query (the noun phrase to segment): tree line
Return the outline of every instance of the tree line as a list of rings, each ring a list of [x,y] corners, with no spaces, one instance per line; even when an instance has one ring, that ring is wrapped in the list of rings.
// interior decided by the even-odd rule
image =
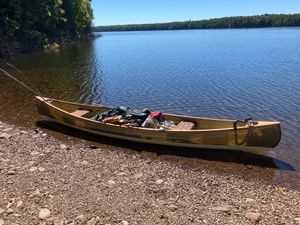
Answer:
[[[94,27],[94,31],[98,32],[111,31],[132,31],[155,30],[161,30],[196,29],[209,29],[232,28],[252,28],[275,27],[285,27],[300,26],[300,14],[264,14],[266,15],[248,16],[243,16],[229,17],[217,18],[205,20],[194,21],[174,22],[164,23],[142,24],[114,25],[108,26],[100,26]]]
[[[29,51],[41,48],[44,44],[50,44],[54,42],[61,43],[71,40],[83,38],[91,32],[91,28],[93,16],[93,12],[91,6],[91,0],[8,0],[0,0],[0,57],[12,51]]]

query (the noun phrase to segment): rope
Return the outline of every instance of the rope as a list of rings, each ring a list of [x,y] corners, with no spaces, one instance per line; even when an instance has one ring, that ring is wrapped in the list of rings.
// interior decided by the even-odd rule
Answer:
[[[45,100],[41,95],[41,94],[31,88],[16,78],[0,67],[0,71],[1,71],[10,78],[12,79],[23,86],[24,87],[36,95],[39,96]]]
[[[233,127],[234,125],[235,139],[235,144],[238,145],[243,145],[247,140],[248,142],[248,138],[250,134],[255,122],[252,121],[252,118],[248,118],[250,119],[245,119],[244,121],[240,121],[238,120],[234,122]],[[248,131],[244,139],[240,142],[238,142],[238,133],[237,122],[247,123],[248,127]]]
[[[40,92],[33,83],[32,84],[31,82],[29,79],[23,72],[13,65],[9,63],[6,63],[6,64],[14,69],[19,73],[25,77],[28,83],[30,83],[31,83],[31,87],[32,86],[35,91],[40,95],[38,96],[42,96],[42,94]]]

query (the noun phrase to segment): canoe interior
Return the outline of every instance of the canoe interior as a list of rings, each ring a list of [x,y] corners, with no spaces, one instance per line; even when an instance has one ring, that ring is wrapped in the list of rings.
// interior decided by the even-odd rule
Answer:
[[[195,125],[192,130],[207,129],[213,129],[232,128],[234,120],[211,119],[205,118],[190,117],[186,116],[167,114],[163,113],[164,116],[166,120],[174,121],[175,124],[177,124],[184,120],[185,121],[193,122]],[[89,110],[89,113],[86,114],[82,117],[89,119],[110,109],[111,109],[111,107],[95,105],[89,105],[72,103],[66,102],[56,101],[52,101],[51,104],[69,113],[71,113],[77,110]],[[242,127],[247,125],[240,123],[242,124],[238,124],[238,127]]]

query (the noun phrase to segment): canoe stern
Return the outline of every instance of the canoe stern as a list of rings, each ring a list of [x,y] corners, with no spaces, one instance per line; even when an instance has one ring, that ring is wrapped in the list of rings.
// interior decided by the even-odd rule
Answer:
[[[278,122],[270,122],[270,124],[269,125],[254,127],[250,130],[249,136],[247,140],[247,145],[250,146],[262,146],[268,148],[272,148],[276,147],[279,143],[281,139],[281,130],[280,123]]]

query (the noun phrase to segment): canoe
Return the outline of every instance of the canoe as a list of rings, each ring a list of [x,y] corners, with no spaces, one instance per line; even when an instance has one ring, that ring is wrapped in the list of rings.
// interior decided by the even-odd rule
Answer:
[[[84,131],[103,136],[131,141],[161,145],[192,148],[213,149],[217,149],[251,151],[260,152],[277,146],[281,138],[280,122],[274,121],[245,121],[245,122],[234,120],[205,118],[177,115],[164,113],[165,120],[174,121],[177,126],[172,129],[160,129],[137,127],[126,127],[121,125],[111,124],[100,122],[93,119],[95,116],[110,109],[110,107],[99,105],[92,105],[75,103],[37,96],[37,109],[39,113],[52,119],[59,123]],[[195,126],[188,126],[192,123]]]

